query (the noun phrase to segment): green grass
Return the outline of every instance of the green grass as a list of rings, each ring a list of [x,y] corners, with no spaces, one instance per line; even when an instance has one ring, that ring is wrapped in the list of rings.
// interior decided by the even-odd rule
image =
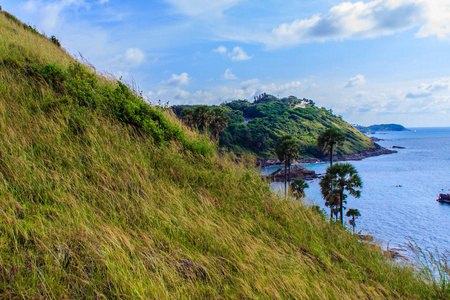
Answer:
[[[163,110],[149,106],[125,86],[95,73],[88,67],[78,63],[44,36],[35,33],[2,12],[0,18],[0,298],[15,299],[268,299],[429,299],[449,296],[424,280],[410,267],[399,265],[385,258],[378,247],[358,242],[356,237],[337,225],[330,225],[324,217],[301,203],[283,200],[274,195],[253,169],[251,160],[237,159],[231,154],[216,154],[215,145],[197,134],[184,129],[179,120]]]

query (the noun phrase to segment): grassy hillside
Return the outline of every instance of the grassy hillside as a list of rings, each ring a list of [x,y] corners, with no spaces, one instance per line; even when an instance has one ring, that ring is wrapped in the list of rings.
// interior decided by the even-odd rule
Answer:
[[[76,62],[56,45],[3,11],[0,18],[0,298],[7,299],[256,299],[384,299],[419,299],[443,297],[445,291],[420,279],[411,268],[397,265],[386,259],[377,248],[360,243],[347,231],[336,225],[330,226],[324,217],[301,204],[279,199],[245,162],[236,163],[234,157],[219,156],[211,143],[200,136],[183,128],[179,121],[165,111],[147,105],[124,85],[96,74],[90,68]]]

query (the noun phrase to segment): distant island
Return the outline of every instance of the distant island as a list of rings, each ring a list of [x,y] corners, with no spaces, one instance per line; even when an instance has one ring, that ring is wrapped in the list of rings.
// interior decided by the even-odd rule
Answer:
[[[354,127],[364,134],[373,134],[377,132],[384,131],[410,131],[410,130],[399,124],[378,124],[374,125],[366,126],[359,125],[355,125]]]

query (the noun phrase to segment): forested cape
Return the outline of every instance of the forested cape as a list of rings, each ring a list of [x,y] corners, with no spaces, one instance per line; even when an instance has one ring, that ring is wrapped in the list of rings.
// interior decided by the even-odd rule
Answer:
[[[290,134],[302,142],[302,155],[306,157],[323,157],[323,153],[317,149],[316,142],[318,135],[324,130],[330,127],[337,127],[345,136],[345,143],[335,151],[339,155],[359,152],[376,147],[372,141],[339,116],[334,115],[331,109],[321,108],[316,107],[314,101],[305,98],[301,99],[292,96],[281,99],[264,93],[250,102],[246,100],[237,100],[219,105],[229,116],[228,126],[219,135],[219,145],[238,153],[249,152],[256,154],[258,158],[275,158],[275,145],[279,137]],[[184,105],[171,107],[178,116],[182,116],[184,109],[197,107]]]

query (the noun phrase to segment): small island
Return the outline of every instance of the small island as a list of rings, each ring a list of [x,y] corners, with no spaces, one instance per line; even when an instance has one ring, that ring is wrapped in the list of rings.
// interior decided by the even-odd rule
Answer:
[[[374,125],[366,126],[359,125],[355,125],[355,128],[359,130],[361,133],[368,134],[375,134],[376,132],[385,131],[410,131],[410,130],[399,124],[378,124]]]

